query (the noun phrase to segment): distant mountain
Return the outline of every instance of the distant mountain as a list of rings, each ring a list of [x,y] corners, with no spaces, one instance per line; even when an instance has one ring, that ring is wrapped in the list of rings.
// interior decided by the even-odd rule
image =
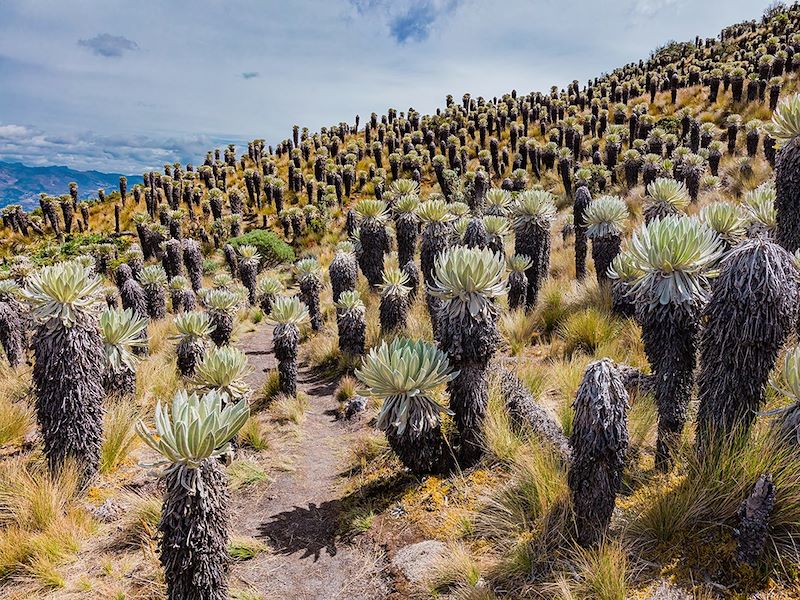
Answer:
[[[52,195],[69,194],[69,183],[74,181],[78,184],[79,198],[96,197],[98,188],[104,188],[107,194],[117,190],[121,174],[92,171],[79,171],[63,166],[30,167],[20,163],[0,162],[0,207],[12,204],[21,204],[27,210],[37,207],[39,194],[43,192]],[[129,190],[141,176],[127,175]]]

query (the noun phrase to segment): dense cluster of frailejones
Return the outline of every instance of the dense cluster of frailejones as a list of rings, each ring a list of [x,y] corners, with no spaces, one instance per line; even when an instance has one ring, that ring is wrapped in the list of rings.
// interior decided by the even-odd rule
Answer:
[[[389,109],[387,114],[310,132],[295,126],[292,137],[271,147],[256,139],[238,156],[235,146],[209,152],[201,166],[169,164],[131,187],[123,177],[118,191],[82,202],[76,185],[63,198],[42,197],[40,209],[30,214],[13,205],[1,211],[8,233],[32,244],[43,238],[67,243],[90,231],[94,216],[113,203],[115,228],[74,256],[43,267],[24,255],[12,259],[0,289],[0,342],[12,367],[32,359],[38,424],[49,468],[55,473],[74,460],[85,487],[97,475],[105,398],[135,395],[137,361],[148,352],[147,323],[174,317],[176,364],[186,388],[157,406],[154,432],[141,423],[137,431],[158,456],[166,481],[159,545],[170,599],[227,597],[228,494],[223,460],[248,415],[247,360],[232,344],[238,311],[257,306],[272,320],[281,393],[296,395],[299,345],[307,322],[314,333],[325,325],[320,291],[330,279],[340,349],[368,393],[383,400],[376,422],[403,465],[415,474],[451,474],[481,462],[490,377],[498,369],[511,422],[532,429],[546,445],[553,445],[568,472],[577,543],[596,545],[609,527],[627,458],[629,397],[646,386],[658,409],[657,469],[669,471],[686,436],[692,398],[698,399],[694,445],[700,460],[713,460],[720,444],[743,443],[765,404],[769,380],[785,351],[778,387],[794,402],[800,401],[800,350],[785,347],[797,333],[800,292],[800,96],[794,95],[800,58],[800,11],[792,9],[727,28],[717,38],[670,44],[650,56],[582,85],[496,98],[451,98],[432,116]],[[573,248],[576,280],[588,278],[591,265],[616,314],[637,321],[650,368],[648,376],[604,358],[588,365],[574,401],[574,425],[569,437],[495,360],[503,351],[498,325],[500,310],[534,311],[549,271],[554,230]],[[756,565],[764,551],[777,490],[770,473],[763,473],[742,507],[737,551],[740,561]],[[722,157],[735,161],[763,160],[774,167],[774,182],[699,207],[699,194],[723,191]],[[431,324],[431,340],[405,338],[409,310],[418,294],[424,296]],[[774,420],[775,434],[789,447],[800,444],[800,411],[794,403]],[[368,347],[365,299],[358,290],[359,272],[378,301],[380,331],[376,345]],[[322,238],[333,244],[327,264],[309,255],[295,262],[288,289],[284,265]],[[684,91],[725,110],[720,122],[676,103]],[[228,270],[209,277],[205,262],[218,251]],[[642,202],[630,191],[644,184]]]

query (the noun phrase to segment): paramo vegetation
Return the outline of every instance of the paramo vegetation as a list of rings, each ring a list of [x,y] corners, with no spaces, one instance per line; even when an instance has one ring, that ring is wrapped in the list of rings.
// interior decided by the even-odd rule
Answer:
[[[379,542],[401,528],[447,544],[447,551],[420,581],[399,581],[397,573],[384,573],[392,598],[800,598],[800,30],[800,7],[776,5],[757,21],[734,24],[713,38],[668,44],[648,58],[562,90],[510,92],[494,98],[449,96],[434,115],[393,108],[312,132],[295,124],[288,139],[213,149],[195,165],[170,164],[80,203],[76,185],[27,214],[19,205],[2,208],[0,315],[0,594],[5,598],[265,599],[238,577],[237,564],[269,550],[264,541],[231,536],[240,498],[267,490],[283,447],[302,431],[309,399],[297,375],[305,365],[338,384],[343,417],[368,423],[348,454],[341,485],[348,499],[337,526],[349,543],[360,536]],[[245,342],[258,331],[267,331],[276,369],[255,372]]]

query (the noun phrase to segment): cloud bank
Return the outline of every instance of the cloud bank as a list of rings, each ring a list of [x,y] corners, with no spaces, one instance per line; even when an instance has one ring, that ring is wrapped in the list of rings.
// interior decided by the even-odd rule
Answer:
[[[669,40],[715,35],[725,25],[759,16],[770,0],[611,0],[601,3],[588,0],[508,0],[502,4],[477,0],[307,0],[299,3],[274,0],[177,0],[147,5],[85,0],[78,11],[73,4],[54,0],[3,0],[0,9],[0,160],[138,172],[177,160],[198,162],[210,147],[261,137],[273,144],[290,136],[293,123],[315,129],[395,107],[430,112],[443,105],[446,94],[494,97],[512,89],[527,92],[587,79],[642,57]]]

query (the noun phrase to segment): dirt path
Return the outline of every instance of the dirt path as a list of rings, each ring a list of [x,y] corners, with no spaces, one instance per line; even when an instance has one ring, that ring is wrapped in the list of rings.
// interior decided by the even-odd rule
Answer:
[[[340,540],[336,533],[341,507],[339,475],[343,469],[343,454],[355,432],[335,419],[334,383],[316,377],[307,366],[300,364],[297,387],[309,396],[310,403],[297,440],[291,449],[293,471],[270,474],[276,479],[258,492],[237,497],[233,503],[233,534],[255,537],[267,543],[271,550],[243,563],[234,565],[231,582],[261,593],[265,599],[319,600],[350,599],[369,600],[387,597],[389,592],[385,576],[385,558],[380,554]],[[267,371],[278,366],[272,351],[272,326],[264,325],[237,344],[248,356],[254,371],[249,382],[255,390],[262,385]]]

